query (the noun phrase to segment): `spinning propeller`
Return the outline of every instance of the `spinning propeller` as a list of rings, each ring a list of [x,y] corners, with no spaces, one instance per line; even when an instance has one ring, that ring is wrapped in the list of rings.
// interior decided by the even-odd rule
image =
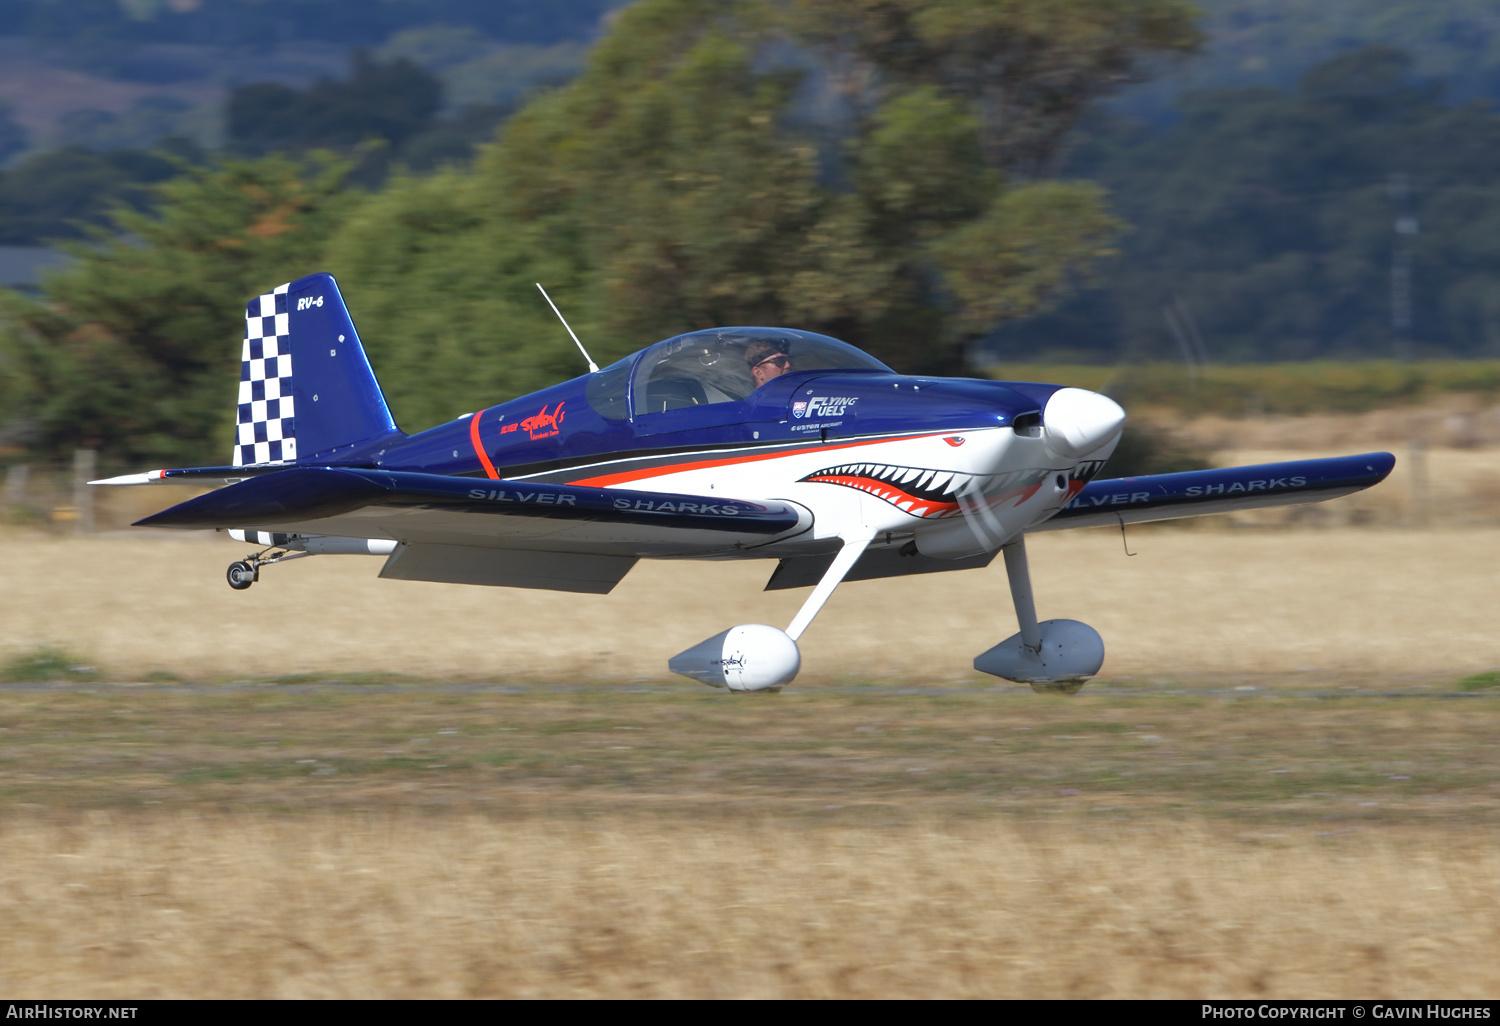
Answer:
[[[1029,469],[973,478],[956,496],[972,541],[953,536],[945,547],[967,548],[973,553],[996,550],[1016,533],[1001,523],[994,510],[1012,502],[1024,502],[1042,488],[1054,487],[1060,495],[1067,493],[1070,473],[1040,468]],[[1125,420],[1125,411],[1115,402],[1102,394],[1070,387],[1060,389],[1048,399],[1038,431],[1047,450],[1061,461],[1074,462],[1103,447],[1117,436]]]

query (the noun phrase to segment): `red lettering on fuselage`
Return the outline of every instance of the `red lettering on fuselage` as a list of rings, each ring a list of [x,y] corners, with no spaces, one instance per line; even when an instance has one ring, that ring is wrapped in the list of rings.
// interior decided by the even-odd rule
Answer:
[[[538,413],[520,422],[520,427],[526,430],[531,440],[535,440],[560,435],[560,425],[563,419],[565,402],[560,402],[552,414],[547,413],[548,408],[545,404]]]

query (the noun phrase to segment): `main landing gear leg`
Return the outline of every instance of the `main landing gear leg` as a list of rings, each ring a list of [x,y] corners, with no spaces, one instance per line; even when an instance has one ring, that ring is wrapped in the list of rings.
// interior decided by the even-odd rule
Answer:
[[[1093,628],[1074,620],[1051,620],[1038,623],[1023,536],[1002,547],[1008,579],[1020,631],[974,659],[974,669],[1013,681],[1030,684],[1035,691],[1074,693],[1101,668],[1104,656],[1103,641]]]
[[[873,534],[860,533],[842,536],[844,544],[786,631],[759,624],[737,626],[703,641],[669,660],[669,670],[715,687],[726,687],[732,691],[777,691],[795,677],[800,668],[800,651],[796,642],[873,539]]]
[[[843,536],[844,544],[786,631],[787,635],[794,641],[800,638],[836,588],[858,560],[873,538],[873,534],[862,533]]]
[[[230,563],[226,575],[229,586],[236,590],[245,590],[258,580],[260,567],[313,554],[305,551],[288,551],[282,546],[272,546],[257,553],[249,555],[243,560]]]
[[[1004,546],[1001,551],[1003,556],[1014,607],[1020,629],[1019,635],[1025,648],[1036,654],[1040,654],[1042,643],[1029,573],[1024,537]]]

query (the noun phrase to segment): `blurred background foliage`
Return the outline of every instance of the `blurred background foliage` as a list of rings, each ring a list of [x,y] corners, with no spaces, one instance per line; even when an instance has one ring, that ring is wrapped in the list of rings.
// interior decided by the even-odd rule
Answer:
[[[1500,189],[1492,172],[1500,158],[1500,122],[1488,101],[1450,104],[1440,83],[1416,77],[1410,54],[1388,47],[1366,47],[1313,66],[1292,90],[1251,87],[1189,93],[1179,101],[1180,121],[1153,133],[1115,119],[1082,140],[1070,155],[1068,171],[1093,178],[1112,191],[1115,211],[1133,226],[1104,288],[1079,297],[1051,317],[1001,331],[991,343],[997,359],[1033,352],[1041,339],[1060,336],[1084,359],[1171,357],[1176,352],[1168,307],[1195,324],[1210,361],[1240,361],[1418,355],[1500,356]],[[1410,251],[1409,330],[1393,332],[1393,256]]]
[[[411,431],[578,373],[577,357],[532,284],[544,282],[601,363],[680,331],[722,323],[786,323],[843,337],[906,372],[1002,374],[1012,364],[1100,364],[1115,393],[1157,401],[1174,390],[1239,412],[1252,391],[1282,386],[1235,377],[1220,365],[1310,359],[1338,379],[1337,358],[1500,356],[1500,193],[1490,180],[1500,149],[1500,18],[1489,0],[1455,0],[1442,9],[1406,0],[1018,0],[68,0],[0,0],[0,230],[0,247],[68,246],[74,263],[37,288],[0,299],[0,460],[55,458],[81,444],[99,448],[107,465],[219,463],[226,457],[244,300],[281,281],[324,268],[338,277],[400,424]],[[125,90],[117,103],[44,114],[4,77],[58,70]],[[1393,266],[1408,261],[1410,327],[1393,328]],[[1400,390],[1402,363],[1379,383]]]
[[[233,420],[225,415],[237,385],[245,301],[287,275],[284,269],[318,262],[326,238],[358,200],[343,184],[349,165],[325,158],[312,168],[275,155],[253,163],[223,158],[207,166],[183,166],[184,174],[156,187],[158,202],[151,214],[119,206],[112,214],[115,233],[97,229],[90,241],[69,246],[75,262],[49,280],[47,297],[38,301],[13,293],[0,295],[0,315],[6,322],[1,383],[9,430],[20,443],[54,455],[80,445],[115,458],[170,466],[185,457],[218,465],[232,444]]]

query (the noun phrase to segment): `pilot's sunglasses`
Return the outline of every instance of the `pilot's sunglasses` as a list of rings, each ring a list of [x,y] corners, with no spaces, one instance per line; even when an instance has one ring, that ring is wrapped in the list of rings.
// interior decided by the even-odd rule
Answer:
[[[790,369],[791,358],[784,354],[777,354],[768,357],[757,363],[754,367],[758,368],[768,363],[776,364],[784,370]]]

